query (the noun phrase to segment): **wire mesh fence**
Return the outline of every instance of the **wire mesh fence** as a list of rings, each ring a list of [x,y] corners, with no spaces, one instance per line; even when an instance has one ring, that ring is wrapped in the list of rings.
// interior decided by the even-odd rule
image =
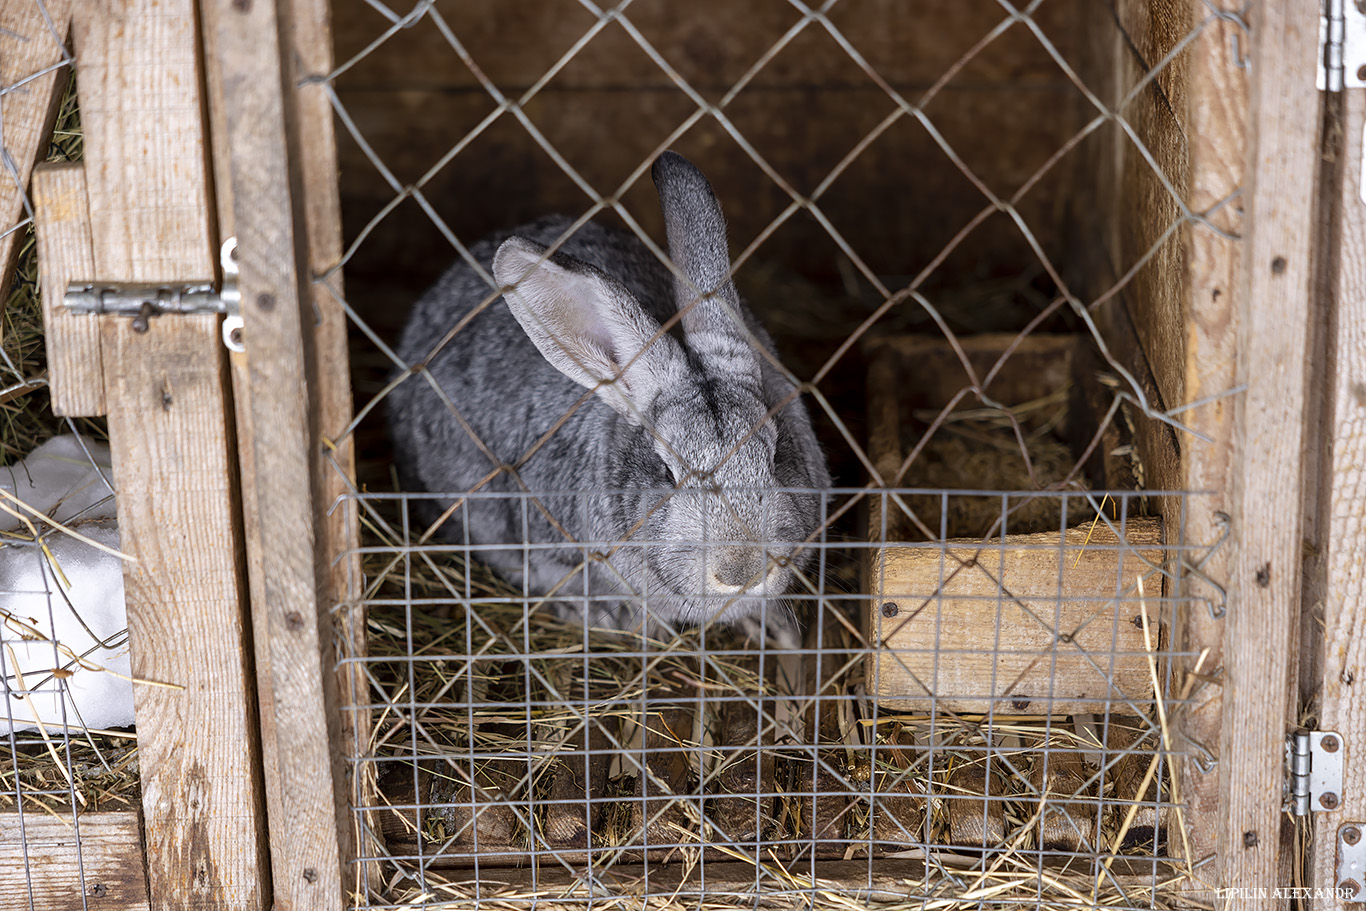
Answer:
[[[1102,903],[1120,908],[1170,907],[1205,882],[1178,767],[1214,763],[1207,746],[1174,733],[1195,704],[1207,651],[1174,635],[1189,614],[1223,616],[1217,561],[1228,523],[1209,531],[1210,493],[1178,489],[1151,441],[1179,439],[1178,460],[1220,444],[1188,417],[1238,389],[1183,385],[1115,342],[1126,301],[1146,350],[1169,341],[1183,314],[1167,305],[1182,246],[1198,231],[1236,241],[1237,189],[1208,200],[1190,186],[1181,151],[1181,91],[1192,46],[1246,30],[1240,12],[1212,3],[1135,30],[1109,7],[1078,2],[947,4],[926,13],[795,1],[683,13],[650,3],[417,4],[405,11],[371,0],[337,19],[340,64],[309,79],[327,90],[341,127],[350,247],[318,281],[338,298],[353,327],[357,417],[326,435],[361,451],[357,489],[340,504],[364,529],[359,550],[329,557],[359,564],[362,582],[336,613],[365,617],[367,649],[340,642],[342,670],[365,677],[370,698],[347,707],[358,740],[349,745],[359,851],[352,894],[357,907],[613,905],[623,900],[703,908],[872,901],[938,906]],[[6,583],[0,662],[9,697],[1,810],[62,815],[137,802],[133,737],[71,716],[38,731],[20,729],[21,708],[43,697],[65,712],[74,687],[112,666],[54,633],[72,600],[55,527],[18,508],[35,526],[0,550],[32,569],[35,585]],[[507,308],[550,275],[641,303],[572,352],[552,306],[514,324]],[[733,230],[700,246],[674,238],[695,228],[692,201],[658,204],[644,177],[675,146],[711,175]],[[25,420],[42,407],[42,362],[20,355],[10,300],[1,398]],[[432,318],[401,333],[406,291],[453,258]],[[5,76],[0,112],[33,80],[75,64],[40,1],[35,20],[60,49],[59,63]],[[79,456],[111,493],[96,427],[75,424]],[[8,464],[60,429],[53,423],[4,439]],[[92,649],[120,650],[123,633],[79,612]],[[610,454],[592,428],[623,427],[641,451]],[[557,472],[540,466],[615,461],[644,473]],[[563,217],[515,230],[532,244],[484,238],[557,208]],[[14,244],[33,216],[28,202],[3,237]],[[40,676],[19,669],[37,646],[47,650]],[[494,255],[520,252],[519,271],[500,271]],[[70,102],[57,132],[80,135]],[[24,193],[7,138],[5,169]],[[919,192],[925,214],[903,214]]]
[[[1151,113],[1180,93],[1191,45],[1246,28],[1239,13],[1213,5],[1127,31],[1121,15],[1078,3],[982,4],[959,17],[790,1],[731,15],[710,8],[677,18],[644,3],[532,5],[518,12],[369,3],[371,27],[341,26],[339,66],[325,77],[351,167],[350,247],[323,285],[347,268],[358,416],[334,438],[357,441],[362,485],[343,505],[362,522],[364,587],[345,608],[368,616],[369,654],[343,654],[371,686],[352,760],[362,852],[355,892],[366,908],[443,900],[495,908],[642,900],[662,906],[822,905],[851,898],[948,906],[1097,902],[1142,909],[1193,898],[1205,876],[1188,842],[1179,764],[1213,768],[1207,747],[1172,733],[1200,689],[1207,650],[1173,635],[1191,612],[1221,618],[1224,590],[1207,569],[1227,534],[1203,493],[1155,489],[1174,476],[1150,461],[1153,438],[1219,445],[1185,418],[1235,388],[1192,402],[1115,345],[1116,310],[1137,297],[1141,337],[1169,338],[1180,313],[1152,305],[1191,231],[1235,239],[1236,189],[1197,209],[1177,152],[1180,112]],[[822,80],[858,79],[869,121],[840,142],[775,149],[772,124],[829,117],[820,99],[755,120],[754,105]],[[706,222],[659,172],[661,154],[682,145],[703,169],[741,159],[745,177],[716,183],[734,252],[684,238]],[[457,261],[400,327],[392,289],[367,285],[367,255],[428,277],[433,249]],[[959,127],[1033,79],[1046,95],[1021,107],[1048,123],[1047,136]],[[794,483],[746,466],[754,448],[812,459],[789,422],[800,409],[828,462]],[[868,180],[860,170],[909,125],[921,140],[910,167]],[[936,231],[904,230],[896,209],[928,181],[940,198]],[[943,66],[928,79],[906,78],[896,39],[934,48]],[[563,317],[579,297],[635,299],[644,315]],[[632,463],[650,482],[622,483],[622,470],[564,469],[593,459]],[[667,243],[641,179],[654,167]],[[516,213],[545,214],[548,196],[564,215],[511,229]],[[388,239],[401,231],[441,238],[412,252]],[[643,455],[592,433],[606,426],[635,437]],[[1115,212],[1116,183],[1139,188],[1129,210]],[[708,419],[728,446],[695,444]],[[677,374],[658,355],[677,346],[688,368]],[[676,424],[670,394],[701,410]],[[379,428],[387,410],[397,476]],[[758,382],[760,407],[731,391]],[[593,140],[565,124],[593,118]],[[681,534],[659,516],[693,516]],[[444,90],[461,100],[428,113]],[[575,334],[598,318],[592,345]]]

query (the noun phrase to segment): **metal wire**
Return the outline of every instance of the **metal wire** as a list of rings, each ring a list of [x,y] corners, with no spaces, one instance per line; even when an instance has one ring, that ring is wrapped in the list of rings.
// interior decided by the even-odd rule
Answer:
[[[1192,408],[1242,390],[1218,391],[1196,403],[1160,403],[1109,346],[1095,318],[1186,230],[1235,238],[1209,220],[1238,193],[1196,212],[1125,114],[1193,43],[1230,14],[1213,7],[1110,104],[1089,86],[1035,18],[1041,0],[1020,7],[1000,0],[1002,19],[916,98],[884,77],[831,17],[838,0],[815,5],[789,0],[794,20],[733,84],[707,93],[690,83],[636,24],[630,0],[609,7],[578,0],[592,21],[534,80],[502,88],[478,66],[487,36],[465,35],[429,2],[403,13],[376,5],[388,25],[334,71],[306,78],[324,84],[342,128],[394,194],[319,277],[391,374],[335,438],[354,438],[373,422],[400,383],[423,383],[465,432],[478,439],[462,407],[425,369],[503,290],[428,197],[433,181],[496,125],[511,119],[585,198],[551,252],[597,215],[614,213],[686,287],[689,282],[621,200],[659,154],[703,121],[716,125],[787,201],[733,261],[732,275],[756,261],[776,232],[799,212],[808,214],[879,300],[808,377],[775,365],[833,429],[825,444],[846,446],[870,484],[819,491],[821,524],[801,545],[811,561],[789,594],[768,607],[758,629],[685,628],[651,612],[660,594],[635,588],[612,560],[666,546],[637,528],[615,541],[575,535],[589,524],[572,512],[607,492],[533,490],[519,469],[571,419],[573,409],[517,459],[501,459],[481,440],[489,474],[465,491],[385,493],[356,489],[339,504],[366,528],[363,547],[335,558],[361,560],[366,583],[342,609],[369,616],[369,653],[343,652],[342,667],[363,667],[372,701],[350,708],[372,720],[351,761],[369,789],[353,807],[364,845],[357,878],[364,908],[397,908],[417,900],[483,907],[531,907],[541,900],[592,907],[624,897],[694,908],[753,907],[780,899],[821,907],[837,897],[982,906],[1100,901],[1122,908],[1156,908],[1177,871],[1182,807],[1173,768],[1195,747],[1171,739],[1171,724],[1192,702],[1192,682],[1177,671],[1204,659],[1174,646],[1171,626],[1190,609],[1223,615],[1222,587],[1202,570],[1224,540],[1192,541],[1184,523],[1196,491],[1086,490],[1084,467],[1119,421],[1161,421],[1198,446],[1210,439],[1182,418]],[[1007,197],[994,192],[934,121],[929,105],[954,78],[1005,35],[1027,32],[1086,103],[1090,119]],[[840,177],[901,120],[915,122],[983,200],[983,208],[905,285],[885,281],[823,208]],[[621,30],[693,108],[618,186],[595,187],[526,112],[582,50],[612,27]],[[1111,128],[1171,200],[1175,220],[1152,229],[1144,249],[1088,301],[1052,259],[1019,206],[1080,144]],[[806,30],[821,30],[893,106],[804,196],[731,119],[732,103]],[[396,177],[348,106],[345,78],[405,29],[430,26],[493,104],[411,184]],[[410,199],[488,288],[479,305],[410,365],[331,280]],[[906,303],[921,308],[962,372],[961,389],[940,403],[892,467],[880,463],[823,387],[833,370]],[[1114,393],[1069,471],[1044,475],[1030,448],[1036,428],[993,385],[1026,336],[1066,311],[1096,350]],[[984,373],[929,287],[946,262],[996,212],[1009,218],[1049,279],[1052,300]],[[989,411],[1019,451],[1032,491],[905,487],[968,407]],[[521,515],[521,529],[493,542],[471,532],[470,510],[497,501]],[[626,601],[645,619],[632,635],[588,630],[581,618]],[[1176,499],[1179,519],[1157,545],[1144,518],[1160,498]],[[1112,565],[1112,578],[1079,595],[1072,580],[1083,559]],[[992,503],[987,526],[954,533],[950,513]],[[798,641],[776,642],[771,624],[789,608],[801,619]],[[887,565],[919,560],[915,583],[888,589]],[[531,585],[533,567],[570,566],[553,584]],[[1019,566],[1031,560],[1049,568],[1042,586],[1022,580]],[[609,573],[621,583],[609,594],[594,594],[590,574]],[[986,609],[979,628],[964,629],[958,610]],[[751,534],[748,543],[774,552],[792,543]],[[481,565],[521,565],[512,584]],[[1186,590],[1189,577],[1218,593],[1214,599]],[[531,534],[542,518],[557,531],[550,539]],[[659,507],[685,492],[658,490]]]
[[[342,131],[392,194],[316,281],[335,295],[365,349],[392,373],[328,439],[352,442],[369,430],[400,383],[423,383],[472,437],[468,415],[424,367],[484,309],[500,305],[501,288],[430,198],[436,179],[496,126],[512,121],[585,198],[552,251],[596,216],[617,216],[684,285],[689,282],[622,199],[659,154],[700,124],[715,125],[781,196],[781,211],[733,258],[733,275],[759,263],[777,231],[808,215],[877,298],[864,317],[804,376],[776,361],[752,331],[748,338],[829,426],[826,447],[844,446],[869,484],[815,491],[820,523],[799,543],[751,533],[744,542],[771,555],[797,544],[808,560],[789,594],[773,597],[752,627],[688,627],[653,609],[663,593],[638,588],[615,562],[666,547],[643,529],[607,541],[576,533],[599,490],[533,490],[519,471],[573,416],[569,412],[520,457],[503,461],[481,440],[489,474],[467,491],[385,493],[357,487],[337,505],[364,528],[363,546],[330,558],[361,561],[365,577],[335,615],[367,618],[368,650],[339,636],[340,667],[361,669],[370,697],[346,708],[356,727],[350,761],[360,850],[353,901],[373,910],[440,902],[469,907],[604,906],[623,896],[691,908],[755,907],[778,900],[813,907],[849,899],[966,906],[1101,903],[1118,908],[1162,908],[1166,886],[1180,875],[1181,800],[1172,769],[1192,754],[1208,766],[1208,750],[1170,737],[1173,721],[1195,702],[1185,668],[1202,656],[1174,645],[1171,627],[1191,609],[1223,616],[1224,588],[1205,568],[1226,537],[1193,541],[1184,521],[1201,491],[1087,490],[1084,466],[1120,421],[1160,421],[1197,447],[1209,438],[1185,422],[1188,410],[1242,390],[1218,390],[1194,402],[1161,402],[1111,349],[1097,320],[1183,232],[1208,231],[1236,240],[1210,218],[1239,194],[1197,211],[1126,113],[1205,31],[1242,18],[1214,6],[1114,101],[1099,97],[1035,17],[1043,0],[1019,6],[1000,0],[1001,19],[918,96],[885,77],[838,24],[839,2],[790,2],[792,23],[722,92],[694,86],[637,24],[631,0],[608,6],[577,0],[592,21],[526,86],[500,86],[479,67],[485,44],[516,37],[464,35],[431,0],[401,11],[366,0],[383,22],[355,55],[301,82],[324,87]],[[1048,300],[1018,339],[1068,313],[1114,383],[1108,408],[1086,432],[1077,462],[1048,475],[1030,447],[1040,426],[1006,398],[999,378],[1021,342],[1010,343],[985,371],[932,282],[994,215],[1009,219],[1049,282]],[[1085,123],[1008,195],[994,190],[936,120],[932,102],[975,60],[1027,32],[1086,103]],[[890,281],[837,225],[829,207],[841,181],[879,139],[901,123],[915,123],[981,199],[981,207],[910,280]],[[527,112],[556,101],[549,87],[590,44],[612,29],[627,37],[692,108],[617,186],[595,186]],[[1112,129],[1176,211],[1102,290],[1084,289],[1045,247],[1023,206],[1081,144]],[[743,130],[734,104],[806,32],[826,35],[891,108],[804,194]],[[411,183],[384,159],[349,103],[345,80],[402,33],[430,27],[492,104]],[[410,200],[488,287],[479,309],[443,334],[420,365],[404,362],[363,301],[341,299],[338,276]],[[865,433],[827,392],[827,380],[895,315],[916,307],[935,328],[962,380],[888,465],[870,451]],[[40,805],[80,826],[81,743],[108,769],[110,745],[73,719],[44,736],[9,732],[1,802],[12,802],[21,822]],[[992,429],[1018,449],[1031,490],[907,486],[943,439],[963,430],[964,408],[991,412]],[[0,671],[9,699],[63,689],[62,673],[18,682],[7,650],[29,634],[0,624]],[[521,529],[499,542],[478,539],[469,511],[480,502],[515,506]],[[4,353],[0,397],[41,395],[42,381]],[[591,631],[582,619],[625,604],[639,615],[635,633]],[[1144,524],[1158,498],[1178,500],[1180,518],[1156,545]],[[34,780],[22,758],[46,752],[63,771],[61,780]],[[1111,566],[1112,577],[1078,591],[1077,567]],[[532,585],[533,569],[564,563],[572,567],[550,585]],[[490,558],[522,565],[515,583],[483,566]],[[3,97],[47,70],[0,87],[0,147],[4,147]],[[953,515],[987,515],[986,524],[963,534]],[[885,569],[897,560],[917,568],[889,585]],[[619,580],[612,594],[594,593],[593,573]],[[725,489],[716,497],[771,496],[783,491]],[[60,585],[48,585],[49,623],[62,602]],[[25,195],[24,215],[0,239],[25,230],[33,214]],[[54,669],[79,667],[54,644]],[[659,507],[692,491],[657,490]],[[732,543],[702,536],[699,549]],[[6,179],[19,178],[6,150]],[[61,42],[44,9],[47,36]],[[548,522],[553,539],[531,533]],[[1045,569],[1022,578],[1023,563]]]

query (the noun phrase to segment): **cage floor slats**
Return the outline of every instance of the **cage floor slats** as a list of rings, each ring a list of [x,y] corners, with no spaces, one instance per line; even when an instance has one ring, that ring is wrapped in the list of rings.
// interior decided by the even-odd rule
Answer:
[[[634,797],[629,800],[630,820],[625,843],[645,847],[697,844],[703,839],[698,831],[700,816],[693,786],[693,761],[699,749],[693,738],[699,694],[697,689],[680,684],[670,691],[650,693],[650,703],[642,707],[642,752],[635,757],[636,763],[643,763],[636,777]],[[650,852],[667,856],[671,848]]]
[[[845,749],[846,737],[856,736],[852,722],[853,706],[845,692],[844,672],[851,655],[845,651],[845,630],[830,610],[822,611],[823,628],[813,627],[807,631],[806,646],[808,650],[804,660],[805,692],[813,700],[803,719],[805,739],[789,767],[789,815],[797,816],[796,834],[797,854],[813,853],[818,857],[841,857],[847,852],[846,833],[851,824],[852,799],[857,795],[856,775],[850,761],[850,751]]]
[[[714,790],[722,795],[709,799],[705,805],[708,818],[726,839],[747,846],[773,833],[777,825],[775,814],[775,764],[773,752],[774,730],[768,719],[775,712],[775,700],[755,691],[739,691],[734,695],[743,695],[756,701],[725,701],[716,712],[717,744],[730,749],[716,750],[716,768],[713,775]],[[757,657],[742,659],[742,664],[757,675],[760,663]],[[773,677],[774,662],[770,661],[768,671]]]
[[[962,765],[951,774],[944,790],[946,794],[943,800],[948,816],[948,839],[951,844],[961,847],[981,849],[999,848],[1004,845],[1006,829],[1002,791],[1007,781],[1001,768],[984,760]]]
[[[1029,781],[1037,797],[1035,809],[1039,814],[1038,843],[1046,850],[1075,851],[1087,850],[1094,844],[1097,821],[1093,776],[1078,752],[1057,750],[1038,755]]]
[[[905,846],[921,843],[925,840],[924,823],[926,804],[915,770],[919,754],[910,731],[899,729],[876,752],[876,765],[868,771],[874,777],[875,803],[870,807],[864,802],[869,822],[865,829],[874,843],[886,846]]]
[[[611,762],[607,752],[611,743],[600,725],[594,720],[589,720],[565,742],[565,757],[558,759],[552,770],[542,835],[547,847],[558,850],[587,850],[591,845],[593,832],[598,830],[606,797],[608,774]]]

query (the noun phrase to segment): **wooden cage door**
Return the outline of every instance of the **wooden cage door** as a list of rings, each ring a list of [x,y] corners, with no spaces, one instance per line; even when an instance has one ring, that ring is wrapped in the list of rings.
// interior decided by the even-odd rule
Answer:
[[[70,23],[84,141],[82,164],[39,168],[33,178],[35,218],[41,248],[53,409],[63,415],[108,415],[121,549],[128,555],[124,577],[137,724],[148,893],[151,908],[265,908],[271,903],[259,730],[251,665],[236,445],[225,352],[216,315],[155,316],[141,325],[121,316],[73,317],[59,307],[67,281],[182,283],[216,281],[219,243],[205,141],[202,58],[193,0],[112,0],[102,3],[47,5],[63,29]]]
[[[348,486],[350,451],[328,445],[321,429],[345,427],[350,407],[344,321],[334,297],[315,302],[311,276],[341,259],[330,107],[322,91],[296,90],[296,71],[328,71],[331,47],[327,3],[299,0],[286,8],[234,0],[122,0],[69,4],[47,0],[57,28],[71,32],[86,155],[82,164],[37,167],[32,189],[40,248],[53,409],[61,415],[107,415],[116,484],[135,690],[147,880],[151,908],[341,909],[356,888],[346,884],[352,827],[343,775],[339,696],[349,681],[336,675],[330,612],[340,596],[348,563],[334,559],[355,535],[343,512],[329,518],[327,509]],[[248,353],[228,355],[215,314],[154,316],[143,325],[121,316],[76,317],[59,304],[67,282],[221,283],[220,245],[236,233]],[[291,159],[302,134],[312,146]]]

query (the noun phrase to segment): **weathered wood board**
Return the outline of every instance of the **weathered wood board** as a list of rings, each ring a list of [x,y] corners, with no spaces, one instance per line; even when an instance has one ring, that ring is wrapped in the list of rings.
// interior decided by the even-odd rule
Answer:
[[[13,228],[30,215],[29,182],[34,166],[45,156],[68,77],[66,44],[71,12],[71,0],[47,0],[43,7],[32,0],[14,0],[0,5],[0,88],[0,118],[5,166],[0,172],[0,259],[0,309],[8,297],[15,260],[25,231]]]
[[[82,814],[76,822],[31,811],[23,815],[0,812],[0,904],[32,911],[64,911],[83,907],[89,911],[150,911],[149,896],[141,828],[137,812],[107,812]]]
[[[83,164],[43,164],[34,171],[32,186],[44,319],[44,337],[48,359],[48,381],[52,413],[65,416],[88,416],[104,414],[106,407],[99,320],[69,312],[60,304],[70,282],[94,279],[95,273],[85,173]]]
[[[1136,516],[1127,520],[1122,541],[1105,522],[1069,529],[1063,541],[1055,531],[985,541],[959,539],[937,544],[889,544],[878,551],[872,582],[869,616],[875,650],[866,658],[871,694],[885,707],[908,710],[1011,714],[1066,714],[1102,710],[1115,700],[1150,701],[1153,694],[1141,618],[1145,598],[1151,623],[1157,624],[1163,589],[1161,520]],[[1136,586],[1142,578],[1145,594],[1140,596]]]
[[[101,317],[102,347],[121,546],[138,561],[124,566],[133,675],[170,686],[135,686],[150,895],[157,908],[191,904],[209,895],[217,908],[257,909],[270,898],[256,705],[251,681],[240,517],[224,351],[214,315],[155,317],[146,332],[135,332],[127,318]],[[217,247],[206,159],[197,15],[189,0],[130,0],[82,6],[74,22],[95,276],[100,281],[201,282],[215,277]]]
[[[1328,344],[1329,386],[1327,451],[1332,461],[1321,483],[1319,512],[1326,517],[1327,540],[1323,555],[1326,595],[1322,602],[1323,648],[1319,680],[1321,705],[1319,728],[1339,732],[1348,745],[1339,810],[1313,814],[1314,842],[1318,847],[1312,864],[1313,885],[1319,888],[1337,887],[1336,848],[1345,826],[1366,821],[1366,698],[1361,691],[1366,684],[1366,404],[1366,207],[1362,201],[1362,180],[1363,130],[1366,126],[1366,90],[1350,90],[1344,95],[1342,174],[1339,223],[1340,255]]]

